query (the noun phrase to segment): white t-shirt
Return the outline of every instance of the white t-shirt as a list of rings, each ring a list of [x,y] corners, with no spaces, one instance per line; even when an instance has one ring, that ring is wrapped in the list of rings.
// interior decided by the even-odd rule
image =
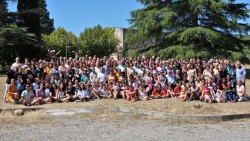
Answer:
[[[106,78],[105,74],[100,72],[100,73],[97,74],[97,79],[100,79],[101,82],[104,82]]]
[[[87,96],[88,94],[86,90],[79,90],[77,95],[81,97],[82,98]]]
[[[16,62],[12,64],[11,69],[14,69],[14,67],[22,67],[22,64],[20,63],[16,63]]]
[[[39,85],[37,83],[32,83],[33,89],[33,90],[37,91],[39,89]]]

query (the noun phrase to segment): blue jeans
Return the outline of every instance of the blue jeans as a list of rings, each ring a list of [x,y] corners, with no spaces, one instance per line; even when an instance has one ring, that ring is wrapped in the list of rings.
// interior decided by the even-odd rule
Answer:
[[[226,94],[226,96],[228,101],[235,100],[236,100],[236,94],[234,93],[230,93]]]

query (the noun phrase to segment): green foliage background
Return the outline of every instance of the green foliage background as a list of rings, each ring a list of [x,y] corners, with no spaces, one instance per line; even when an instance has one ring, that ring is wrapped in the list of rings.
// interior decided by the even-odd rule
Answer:
[[[250,31],[250,27],[248,23],[239,22],[249,18],[249,11],[247,8],[245,3],[238,3],[233,0],[229,1],[221,0],[136,0],[140,3],[144,5],[144,8],[131,11],[131,19],[128,21],[132,24],[130,32],[127,34],[126,41],[128,45],[137,47],[137,51],[133,51],[128,54],[129,57],[137,54],[154,55],[160,56],[162,58],[175,58],[177,59],[182,58],[186,59],[198,57],[210,58],[213,57],[224,59],[229,59],[233,61],[240,60],[246,63],[250,62],[249,52],[250,40],[243,37]],[[143,42],[152,40],[154,38],[154,44],[144,48],[140,46]]]

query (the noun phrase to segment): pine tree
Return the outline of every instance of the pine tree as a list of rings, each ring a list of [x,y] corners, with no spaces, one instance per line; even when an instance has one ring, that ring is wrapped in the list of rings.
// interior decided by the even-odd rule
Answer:
[[[249,45],[249,41],[245,41],[234,35],[242,35],[247,34],[250,30],[249,24],[238,22],[241,20],[245,20],[250,17],[245,3],[238,3],[234,0],[160,0],[136,0],[145,6],[143,8],[131,12],[131,19],[129,20],[132,25],[131,28],[136,30],[135,34],[129,34],[127,41],[130,44],[134,44],[142,42],[142,40],[149,40],[154,39],[155,43],[150,51],[154,50],[163,58],[170,58],[168,57],[179,58],[208,57],[227,58],[233,60],[240,59],[244,61],[250,61],[247,57],[249,50],[245,45]]]
[[[50,19],[49,15],[50,15],[49,11],[47,9],[47,5],[45,0],[40,0],[38,6],[39,4],[40,18],[41,33],[47,35],[51,33],[55,30],[54,25],[54,20],[52,19]]]
[[[28,27],[28,31],[35,34],[39,38],[41,38],[41,31],[39,9],[39,4],[38,6],[39,0],[18,0],[18,3],[17,8],[20,20],[20,22],[18,24],[19,27]]]
[[[7,8],[8,5],[6,0],[1,0],[0,3],[0,27],[6,26],[7,22],[8,9]]]

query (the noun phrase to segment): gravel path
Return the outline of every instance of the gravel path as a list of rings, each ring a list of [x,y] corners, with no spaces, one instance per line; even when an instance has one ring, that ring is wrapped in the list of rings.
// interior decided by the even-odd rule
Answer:
[[[35,124],[25,124],[21,125],[7,124],[0,124],[0,141],[9,140],[23,140],[27,141],[30,140],[34,141],[39,140],[90,140],[112,141],[114,140],[118,141],[122,140],[127,141],[151,141],[182,140],[216,140],[220,141],[225,140],[249,140],[250,136],[250,123],[246,122],[230,122],[218,124],[173,124],[169,122],[158,120],[153,120],[142,118],[137,119],[129,116],[125,116],[118,120],[103,120],[101,117],[96,119],[90,118],[83,118],[67,116],[55,116],[47,121],[43,121]]]

